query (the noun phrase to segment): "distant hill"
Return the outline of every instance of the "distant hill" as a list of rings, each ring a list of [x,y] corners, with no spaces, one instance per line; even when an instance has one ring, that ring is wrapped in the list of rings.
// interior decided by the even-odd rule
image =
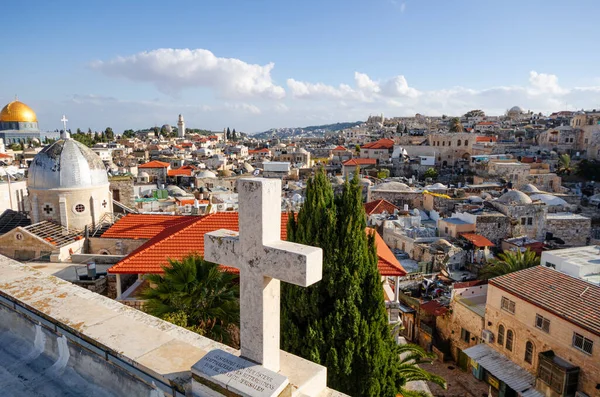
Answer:
[[[275,128],[262,132],[254,134],[253,137],[259,139],[269,139],[274,135],[279,138],[298,137],[311,137],[309,136],[320,137],[328,133],[339,131],[344,129],[351,128],[364,123],[363,121],[357,121],[355,122],[343,122],[339,123],[304,127],[282,128]]]

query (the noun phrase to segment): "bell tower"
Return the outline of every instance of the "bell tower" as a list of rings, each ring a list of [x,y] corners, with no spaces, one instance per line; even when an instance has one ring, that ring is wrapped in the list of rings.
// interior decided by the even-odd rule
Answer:
[[[185,122],[183,117],[180,113],[179,116],[177,125],[178,129],[178,137],[180,138],[184,138],[185,136]]]

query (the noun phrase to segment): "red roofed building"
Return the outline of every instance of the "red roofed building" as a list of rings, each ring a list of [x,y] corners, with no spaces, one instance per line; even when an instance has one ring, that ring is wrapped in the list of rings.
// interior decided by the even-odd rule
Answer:
[[[150,181],[154,181],[165,182],[169,171],[171,167],[170,168],[170,163],[155,160],[138,166],[138,169],[148,174],[150,178]]]
[[[248,151],[248,155],[252,156],[252,157],[260,159],[271,158],[272,156],[270,149],[266,148],[263,148],[255,150],[250,150]]]
[[[353,155],[353,152],[342,146],[338,146],[331,150],[331,155],[333,156],[332,160],[332,164],[340,164],[350,159],[352,159]]]
[[[387,161],[391,158],[395,144],[393,140],[384,138],[379,140],[375,142],[371,142],[363,145],[360,150],[360,158],[375,159],[382,161]]]
[[[161,274],[163,266],[168,265],[168,259],[181,259],[189,254],[196,253],[203,255],[204,251],[204,234],[220,229],[239,231],[237,212],[220,212],[201,217],[193,216],[128,215],[117,222],[103,234],[102,238],[150,238],[144,243],[108,270],[111,274],[116,274],[120,281],[120,274]],[[378,267],[383,277],[396,277],[403,276],[407,273],[376,231],[375,242],[377,247],[378,261]],[[281,213],[281,239],[285,240],[287,236],[287,226],[288,213]],[[224,270],[238,273],[237,269],[224,266]],[[372,229],[367,229],[367,233],[375,231]]]
[[[399,211],[399,208],[394,205],[386,200],[381,199],[379,200],[371,201],[371,202],[364,204],[366,214],[368,216],[376,214],[380,214],[384,213],[390,214],[394,214],[395,211]]]
[[[347,177],[354,172],[358,166],[361,170],[374,167],[378,164],[376,159],[359,158],[355,158],[345,161],[342,165],[342,174]]]
[[[167,171],[167,175],[174,178],[178,180],[177,176],[178,177],[192,177],[192,174],[195,169],[196,168],[190,165],[185,165],[181,167],[176,169],[170,169]]]
[[[497,122],[489,121],[484,121],[477,123],[474,127],[475,131],[478,133],[492,132],[496,130],[498,128],[498,124]]]

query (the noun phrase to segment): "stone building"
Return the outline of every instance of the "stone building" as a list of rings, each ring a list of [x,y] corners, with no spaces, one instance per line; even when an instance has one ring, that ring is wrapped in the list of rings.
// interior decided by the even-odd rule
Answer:
[[[471,359],[474,374],[480,379],[487,379],[491,386],[507,393],[516,393],[520,395],[573,396],[578,391],[587,396],[596,396],[600,387],[600,293],[600,287],[543,266],[538,266],[489,280],[485,316],[485,329],[481,335],[486,343],[463,350]],[[515,390],[518,384],[521,390]]]
[[[545,221],[548,209],[544,203],[540,202],[533,202],[531,198],[522,192],[515,190],[510,190],[496,200],[490,201],[490,204],[510,219],[510,231],[509,235],[504,237],[515,237],[525,235],[531,238],[542,240],[545,238]]]
[[[36,223],[47,219],[69,229],[76,229],[81,230],[88,226],[94,226],[109,220],[105,217],[112,214],[112,196],[110,192],[107,174],[104,164],[96,154],[84,145],[68,137],[66,137],[46,147],[34,158],[29,168],[28,183],[32,222]]]
[[[476,140],[477,136],[469,133],[434,133],[436,134],[431,134],[427,137],[429,145],[430,146],[435,148],[437,162],[442,165],[448,165],[453,166],[460,160],[464,160],[468,161],[473,153],[472,147]]]
[[[141,165],[137,168],[141,172],[146,172],[149,176],[151,182],[162,183],[166,183],[168,172],[171,168],[171,164],[163,161],[154,160],[147,163]]]
[[[568,246],[584,246],[590,244],[591,232],[591,219],[578,214],[568,213],[562,212],[564,213],[549,213],[546,215],[545,228],[548,233],[552,233],[552,238],[559,238]]]

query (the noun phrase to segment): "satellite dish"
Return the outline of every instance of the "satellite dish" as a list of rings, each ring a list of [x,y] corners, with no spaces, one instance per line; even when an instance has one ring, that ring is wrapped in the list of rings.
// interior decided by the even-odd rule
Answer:
[[[254,170],[253,174],[254,176],[258,176],[260,172],[260,171],[261,170],[258,169]]]

